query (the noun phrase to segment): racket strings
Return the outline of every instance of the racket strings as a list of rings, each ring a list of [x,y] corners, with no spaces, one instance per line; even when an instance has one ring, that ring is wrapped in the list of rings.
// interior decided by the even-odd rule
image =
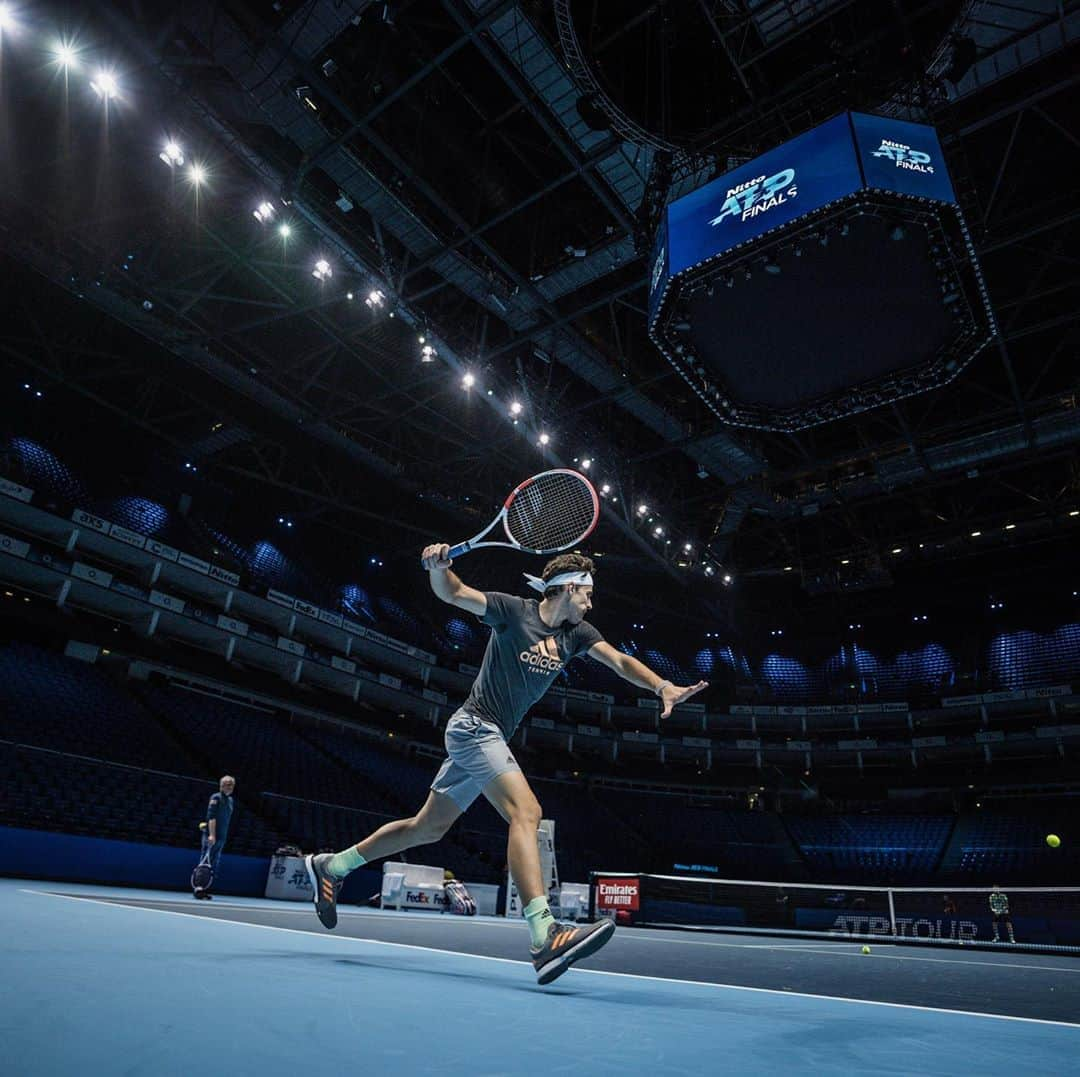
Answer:
[[[593,489],[586,479],[572,472],[551,472],[542,475],[516,493],[507,508],[506,529],[513,539],[523,547],[541,552],[554,551],[567,548],[587,536],[596,522],[597,506]]]

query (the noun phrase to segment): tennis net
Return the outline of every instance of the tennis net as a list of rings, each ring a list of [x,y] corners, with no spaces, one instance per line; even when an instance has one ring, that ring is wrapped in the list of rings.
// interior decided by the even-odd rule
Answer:
[[[914,943],[973,944],[1030,947],[1080,952],[1080,887],[1006,887],[996,891],[989,887],[929,888],[849,886],[722,879],[616,872],[591,872],[590,877],[590,916],[614,916],[618,922],[640,926],[712,931],[755,932],[861,939],[883,938]]]

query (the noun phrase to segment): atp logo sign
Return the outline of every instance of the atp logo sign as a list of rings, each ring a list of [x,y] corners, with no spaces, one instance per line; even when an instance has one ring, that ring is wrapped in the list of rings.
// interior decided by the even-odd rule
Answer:
[[[907,145],[883,138],[879,148],[873,152],[871,156],[884,158],[894,161],[896,167],[928,174],[934,174],[934,168],[930,163],[931,159],[929,155],[923,151],[917,150]]]
[[[709,221],[710,225],[716,227],[730,217],[737,216],[743,222],[798,197],[795,169],[788,168],[772,175],[758,177],[728,190],[720,213]]]

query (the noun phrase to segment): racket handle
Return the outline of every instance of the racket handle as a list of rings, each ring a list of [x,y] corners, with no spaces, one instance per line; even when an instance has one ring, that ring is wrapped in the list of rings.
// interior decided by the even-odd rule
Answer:
[[[451,547],[448,549],[448,558],[452,560],[461,555],[470,551],[473,548],[471,542],[467,541]]]

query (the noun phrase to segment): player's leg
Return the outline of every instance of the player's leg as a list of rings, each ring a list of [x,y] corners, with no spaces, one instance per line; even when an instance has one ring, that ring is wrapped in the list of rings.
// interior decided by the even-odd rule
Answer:
[[[521,770],[510,770],[493,778],[484,787],[484,795],[509,825],[507,857],[511,873],[523,902],[527,906],[536,899],[546,896],[547,891],[542,876],[537,835],[542,816],[541,808]]]
[[[540,806],[521,770],[513,769],[492,778],[483,788],[484,795],[509,824],[508,857],[511,873],[520,893],[532,941],[530,953],[541,984],[550,983],[570,968],[572,964],[592,954],[605,944],[614,932],[614,924],[606,919],[594,924],[578,925],[555,921],[548,906],[547,887],[542,875],[537,834],[542,815]]]
[[[421,808],[414,816],[386,823],[362,841],[338,853],[305,857],[305,862],[313,889],[317,915],[325,927],[333,929],[337,922],[336,904],[338,894],[345,877],[352,871],[369,862],[390,856],[410,848],[439,841],[463,811],[451,797],[432,790]]]

